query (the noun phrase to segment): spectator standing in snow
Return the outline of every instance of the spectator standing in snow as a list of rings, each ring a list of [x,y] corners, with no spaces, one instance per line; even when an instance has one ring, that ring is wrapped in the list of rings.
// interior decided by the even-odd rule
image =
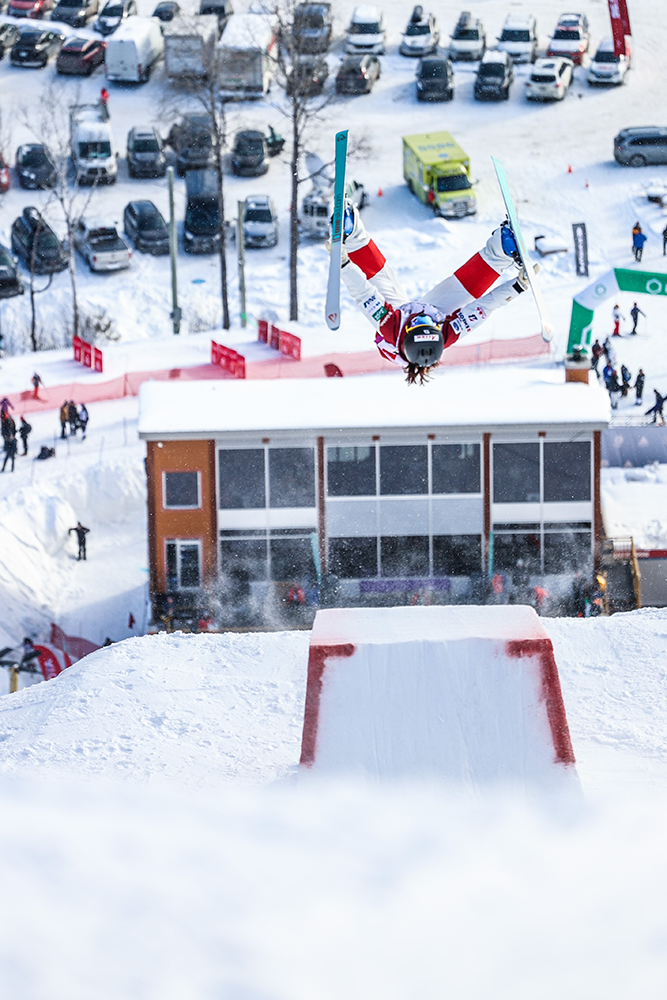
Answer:
[[[591,367],[595,372],[599,379],[598,364],[604,352],[602,347],[597,338],[592,347],[592,354]]]
[[[609,336],[607,336],[604,341],[602,347],[603,345],[603,351],[605,355],[606,360],[609,361],[611,360],[611,342]]]
[[[7,397],[4,397],[0,402],[0,416],[3,420],[9,413],[9,409],[14,408],[13,405]]]
[[[10,437],[15,435],[16,431],[16,426],[14,420],[8,412],[2,417],[1,424],[1,433],[4,442]]]
[[[28,437],[32,430],[32,426],[27,422],[23,416],[21,416],[21,422],[19,432],[23,445],[23,454],[25,457],[28,453]]]
[[[105,120],[108,121],[109,119],[109,112],[108,107],[109,93],[105,86],[101,88],[100,95],[100,102]]]
[[[15,459],[17,452],[17,445],[16,436],[13,434],[4,440],[4,448],[5,456],[2,468],[2,472],[4,472],[7,462],[11,460],[11,471],[14,472]]]
[[[630,388],[631,378],[632,377],[630,372],[624,364],[621,367],[621,392],[623,399],[627,396]]]
[[[614,324],[613,336],[620,336],[620,324],[621,320],[625,320],[625,318],[621,313],[619,304],[618,303],[614,305],[612,312],[612,316]]]
[[[82,439],[86,439],[86,432],[87,424],[89,421],[89,415],[85,404],[81,404],[78,414],[78,423],[82,430]]]
[[[640,368],[637,374],[635,383],[636,399],[635,405],[641,405],[642,403],[643,392],[645,380],[645,375],[642,369]]]
[[[659,415],[660,421],[664,426],[663,406],[667,396],[663,396],[654,388],[655,402],[653,407],[646,411],[645,415],[653,414],[653,423],[656,423]]]
[[[77,536],[78,544],[78,554],[77,561],[82,559],[86,561],[86,535],[91,530],[82,525],[79,520],[76,527],[69,529],[68,534],[75,532]]]
[[[647,238],[640,228],[639,228],[638,232],[634,233],[632,243],[635,260],[639,263],[642,259],[643,251]]]
[[[61,428],[61,439],[66,438],[66,428],[68,420],[69,414],[69,409],[67,401],[64,402],[60,409],[60,415],[59,413]]]
[[[667,224],[662,232],[663,246],[663,256],[667,255]]]
[[[608,361],[603,370],[603,378],[606,388],[609,389],[609,383],[613,372],[613,368],[612,363]]]
[[[631,332],[632,336],[637,334],[637,327],[638,319],[639,315],[645,316],[642,310],[639,309],[637,302],[635,302],[630,312],[633,322],[633,328]]]
[[[76,436],[76,432],[78,425],[78,414],[76,405],[72,399],[68,405],[67,409],[68,413],[68,420],[70,428],[70,436]]]
[[[496,604],[505,604],[505,580],[503,574],[496,570],[491,579],[491,603]]]
[[[38,373],[35,372],[31,378],[31,382],[33,386],[33,398],[38,398],[38,393],[39,385],[43,383],[41,378]]]
[[[609,380],[608,387],[612,409],[617,409],[619,398],[621,394],[621,386],[619,385],[617,371],[613,369]]]

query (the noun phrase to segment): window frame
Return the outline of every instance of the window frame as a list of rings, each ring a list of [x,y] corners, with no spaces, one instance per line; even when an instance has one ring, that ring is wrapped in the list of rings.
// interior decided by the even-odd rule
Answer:
[[[202,587],[203,573],[203,565],[202,561],[203,547],[203,540],[199,537],[191,538],[169,537],[165,537],[164,542],[165,573],[166,593],[172,592],[169,586],[168,547],[171,543],[176,545],[176,558],[177,580],[176,592],[192,592],[198,590]],[[197,585],[193,586],[183,586],[181,582],[181,573],[182,569],[181,554],[182,547],[196,547],[198,551],[198,559],[199,581]]]
[[[201,470],[182,469],[171,469],[169,470],[162,470],[162,507],[163,511],[189,510],[201,510],[203,505],[202,488],[202,474]],[[197,493],[198,501],[196,505],[167,505],[167,476],[172,474],[195,474],[197,478]]]

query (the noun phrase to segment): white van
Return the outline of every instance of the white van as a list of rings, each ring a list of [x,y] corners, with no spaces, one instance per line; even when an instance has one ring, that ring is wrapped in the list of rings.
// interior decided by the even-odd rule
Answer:
[[[219,34],[219,23],[216,15],[188,15],[180,14],[162,25],[165,48],[165,59],[166,73],[169,78],[200,79],[205,76],[213,61],[213,55]]]
[[[370,54],[381,55],[385,53],[386,37],[386,31],[383,14],[376,6],[365,5],[356,7],[353,12],[346,34],[345,52],[349,54]]]
[[[158,19],[134,17],[125,21],[109,38],[106,43],[105,62],[106,77],[109,81],[128,82],[146,82],[155,63],[162,57],[164,50],[164,42]]]
[[[71,154],[78,184],[115,183],[117,175],[117,156],[106,108],[100,101],[94,104],[73,105],[70,109],[70,132]]]

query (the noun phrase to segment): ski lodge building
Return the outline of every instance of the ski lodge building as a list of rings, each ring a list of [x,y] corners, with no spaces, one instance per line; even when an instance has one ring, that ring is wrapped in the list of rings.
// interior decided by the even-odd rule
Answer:
[[[610,421],[608,396],[597,384],[565,383],[561,369],[489,367],[446,369],[424,387],[407,386],[401,375],[385,374],[346,378],[148,382],[141,387],[139,433],[147,445],[150,587],[154,615],[159,618],[168,597],[180,610],[201,606],[201,589],[219,579],[240,583],[259,601],[297,584],[307,592],[334,580],[337,603],[348,605],[406,604],[419,591],[433,603],[483,601],[490,570],[512,571],[519,561],[553,593],[569,587],[573,571],[592,572],[601,540],[600,467],[601,434]]]

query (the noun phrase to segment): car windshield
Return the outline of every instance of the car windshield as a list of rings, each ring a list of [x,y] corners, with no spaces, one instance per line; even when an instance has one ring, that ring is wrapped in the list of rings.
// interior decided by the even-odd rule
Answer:
[[[36,239],[36,248],[39,253],[57,253],[59,249],[59,243],[54,233],[50,229],[41,230]]]
[[[79,54],[87,47],[93,43],[85,39],[78,39],[65,45],[61,50],[62,54]]]
[[[34,148],[26,151],[21,157],[21,164],[26,167],[30,167],[35,168],[47,165],[49,161],[43,148]]]
[[[444,79],[447,75],[447,69],[446,64],[440,63],[422,63],[419,74],[421,79]]]
[[[411,24],[408,25],[405,33],[407,37],[413,36],[428,35],[430,32],[430,28],[428,24]]]
[[[263,143],[261,139],[239,139],[236,146],[238,154],[259,156],[263,155]]]
[[[15,266],[12,258],[8,251],[4,248],[0,246],[0,269],[9,269],[14,270]]]
[[[480,77],[502,78],[504,75],[505,69],[502,63],[491,62],[480,65],[479,72]]]
[[[581,32],[579,28],[558,28],[554,33],[554,40],[565,40],[569,41],[574,40],[579,40],[581,37]]]
[[[59,0],[58,7],[80,7],[84,5],[80,0]]]
[[[471,183],[466,175],[460,174],[461,175],[442,176],[437,178],[437,188],[438,192],[445,192],[467,190],[471,188]]]
[[[44,40],[45,36],[43,32],[35,31],[30,31],[28,32],[22,32],[19,37],[16,43],[17,47],[26,46],[35,46]]]
[[[210,134],[206,132],[189,132],[184,136],[184,140],[182,144],[182,148],[186,148],[195,151],[202,151],[212,148],[212,139]]]
[[[295,28],[297,32],[301,32],[311,30],[318,30],[324,28],[324,19],[322,13],[318,11],[312,11],[297,16],[295,20]]]
[[[123,9],[122,5],[114,4],[105,6],[102,12],[102,16],[109,17],[122,17],[123,13]]]
[[[146,153],[159,152],[159,144],[155,138],[150,138],[146,139],[137,139],[134,141],[133,148],[135,152],[142,153]]]
[[[530,42],[530,32],[525,29],[503,29],[501,37],[501,42]]]
[[[547,84],[556,82],[555,76],[546,74],[540,74],[534,73],[531,77],[531,82],[538,83],[543,83]]]
[[[159,212],[153,212],[140,215],[139,220],[140,228],[145,231],[157,231],[165,228],[165,223]]]
[[[613,51],[609,50],[599,51],[598,52],[595,57],[595,62],[600,63],[619,63],[619,56],[614,55]]]
[[[106,141],[100,142],[83,142],[79,143],[79,155],[81,159],[98,159],[109,158],[111,155],[111,147],[110,142]]]
[[[380,34],[380,27],[377,22],[373,23],[374,22],[365,23],[351,22],[349,29],[349,34]]]
[[[479,40],[479,33],[478,29],[468,29],[462,28],[455,31],[454,38],[458,40],[466,40],[475,41]]]
[[[261,208],[247,208],[245,214],[245,222],[252,222],[269,223],[273,220],[269,209]]]
[[[189,205],[186,212],[185,223],[186,227],[191,231],[201,235],[213,235],[219,230],[219,222],[218,203],[217,198],[194,202]]]

